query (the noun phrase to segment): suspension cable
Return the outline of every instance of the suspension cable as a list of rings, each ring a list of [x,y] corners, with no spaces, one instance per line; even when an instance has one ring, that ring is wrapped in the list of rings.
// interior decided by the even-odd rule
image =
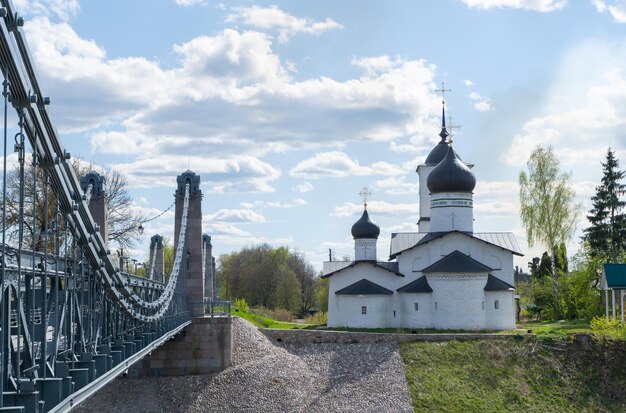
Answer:
[[[0,303],[0,320],[3,324],[6,316],[10,319],[10,314],[4,314],[4,310],[10,303],[10,299],[5,299],[5,287],[6,257],[6,195],[7,159],[7,126],[8,104],[8,91],[9,81],[5,78],[3,82],[4,112],[3,124],[4,128],[3,135],[4,140],[3,173],[3,185],[2,204],[3,212],[2,235],[2,259],[0,277],[1,290]],[[2,336],[0,340],[0,390],[4,391],[6,373],[3,368],[9,366],[5,364],[5,336],[10,338],[10,334],[6,331],[8,326],[4,326],[2,330]],[[0,397],[0,407],[3,407],[3,397]]]

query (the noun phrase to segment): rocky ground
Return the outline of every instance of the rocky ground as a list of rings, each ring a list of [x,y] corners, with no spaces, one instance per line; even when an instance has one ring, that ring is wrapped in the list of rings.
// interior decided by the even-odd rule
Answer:
[[[117,379],[77,409],[81,412],[288,412],[413,412],[411,400],[398,347],[396,343],[344,344],[326,343],[276,346],[247,321],[235,317],[233,325],[233,366],[217,375],[135,379],[123,378]]]

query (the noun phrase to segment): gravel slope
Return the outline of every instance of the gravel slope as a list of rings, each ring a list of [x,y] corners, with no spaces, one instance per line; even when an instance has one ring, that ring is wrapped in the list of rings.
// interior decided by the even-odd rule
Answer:
[[[129,412],[413,412],[411,401],[397,344],[378,343],[374,344],[316,344],[275,346],[250,323],[237,317],[233,323],[233,366],[215,376],[194,376],[159,378],[117,379],[76,410],[80,412],[100,412],[104,411]]]

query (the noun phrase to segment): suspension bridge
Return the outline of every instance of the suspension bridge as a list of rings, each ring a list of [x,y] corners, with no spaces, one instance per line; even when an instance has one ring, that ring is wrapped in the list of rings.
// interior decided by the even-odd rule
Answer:
[[[196,335],[215,327],[204,318],[206,301],[214,298],[214,261],[211,256],[211,237],[202,233],[200,177],[190,171],[183,172],[176,180],[175,202],[174,265],[170,274],[164,274],[162,236],[153,235],[150,246],[150,266],[145,278],[123,271],[124,257],[114,260],[108,247],[104,179],[96,173],[90,173],[78,179],[72,165],[70,153],[64,149],[47,110],[50,100],[43,92],[37,78],[22,27],[24,23],[10,0],[0,0],[0,67],[3,75],[2,92],[4,108],[4,156],[3,173],[0,318],[0,412],[54,412],[69,411],[112,380],[128,371],[136,363],[143,366],[142,371],[154,374],[179,374],[204,372],[223,366],[224,360],[207,360],[197,355],[211,352],[210,346],[204,346],[202,337],[196,337],[180,347],[181,362],[168,365],[161,359],[149,364],[146,358],[177,338],[184,329]],[[11,147],[18,155],[19,195],[17,205],[16,238],[9,242],[7,227],[7,158],[9,127],[17,130]],[[17,112],[17,125],[8,125],[8,110]],[[45,210],[41,223],[35,217],[35,210]],[[37,175],[43,176],[43,183],[37,181]],[[23,189],[32,186],[29,194]]]

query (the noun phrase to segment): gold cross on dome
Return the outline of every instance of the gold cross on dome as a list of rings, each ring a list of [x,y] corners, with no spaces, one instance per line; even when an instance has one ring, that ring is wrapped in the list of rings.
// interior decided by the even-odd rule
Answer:
[[[363,199],[364,205],[367,206],[367,202],[368,198],[372,195],[372,193],[366,185],[359,193],[359,194]]]
[[[447,129],[451,130],[456,130],[461,129],[461,125],[459,124],[454,125],[452,121],[453,117],[452,116],[448,116],[448,124]],[[449,133],[449,136],[448,143],[453,143],[453,138],[454,138],[456,134],[454,133]]]

